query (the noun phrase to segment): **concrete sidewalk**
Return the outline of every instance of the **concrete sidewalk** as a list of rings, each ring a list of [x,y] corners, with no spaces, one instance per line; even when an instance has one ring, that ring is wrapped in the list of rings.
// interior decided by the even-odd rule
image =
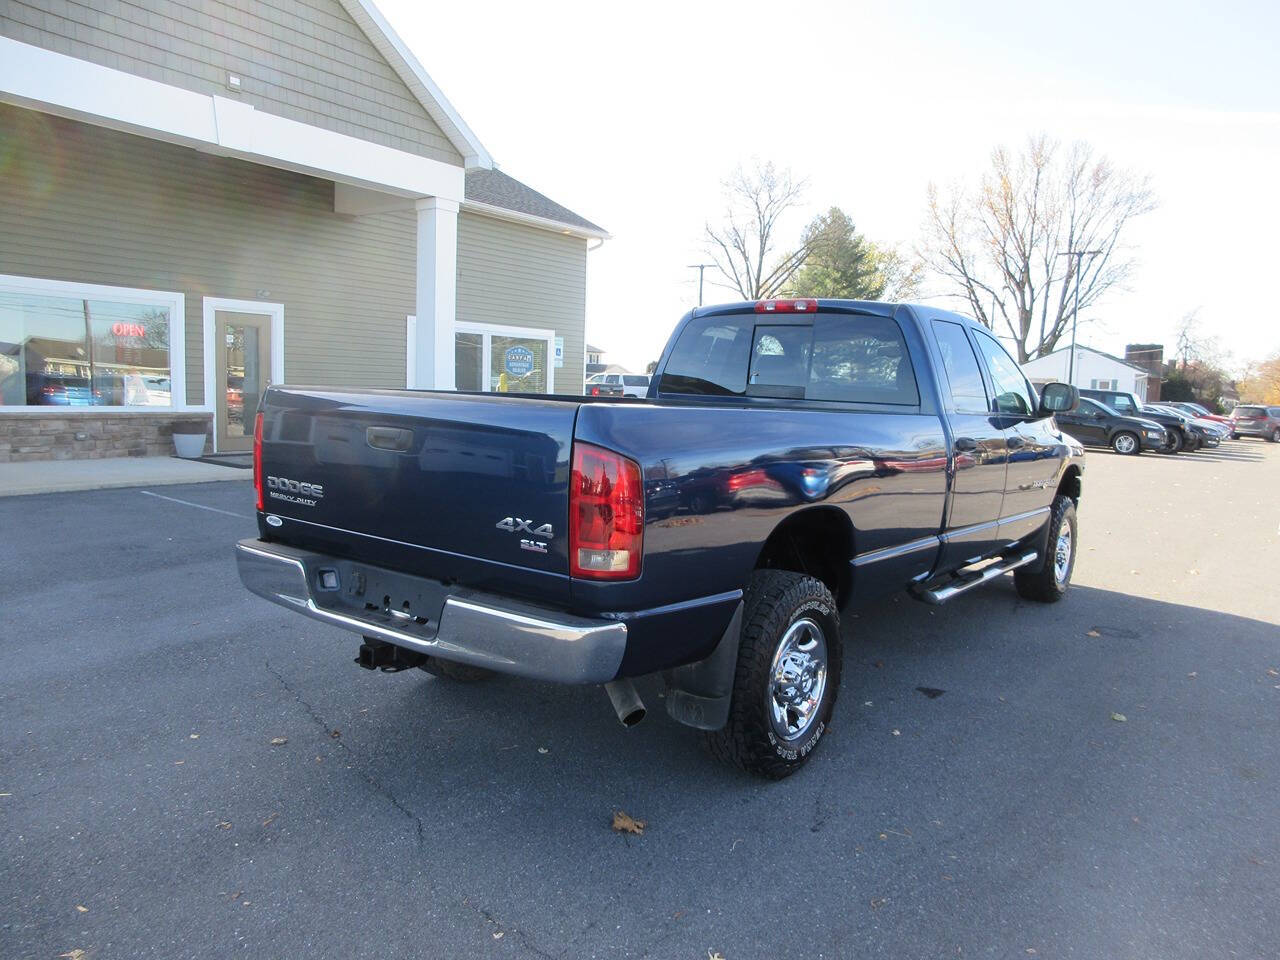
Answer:
[[[25,462],[0,464],[0,497],[22,495],[139,486],[152,486],[252,479],[252,470],[243,469],[170,457],[120,458]]]

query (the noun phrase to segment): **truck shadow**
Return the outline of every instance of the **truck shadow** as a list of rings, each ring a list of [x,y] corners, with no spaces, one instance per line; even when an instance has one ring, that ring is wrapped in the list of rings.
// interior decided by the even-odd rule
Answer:
[[[405,806],[500,845],[532,832],[561,838],[606,824],[613,809],[625,809],[683,835],[691,828],[729,837],[733,826],[722,817],[747,805],[765,821],[773,803],[836,805],[848,813],[889,803],[903,818],[923,814],[922,796],[980,797],[1001,784],[1000,808],[1043,801],[1043,790],[1071,770],[1070,797],[1108,788],[1115,776],[1098,763],[1122,752],[1126,762],[1153,774],[1237,763],[1258,766],[1257,719],[1273,715],[1276,679],[1266,673],[1280,661],[1276,624],[1094,588],[1075,587],[1064,602],[1049,607],[1020,600],[1008,579],[937,609],[897,597],[844,617],[845,671],[830,733],[807,768],[788,781],[771,785],[715,763],[699,742],[699,735],[666,717],[658,682],[641,683],[650,718],[630,731],[618,726],[603,691],[501,679],[470,686],[429,679],[407,682],[398,677],[375,727],[361,735],[396,743],[393,752],[370,745],[367,775],[386,785]],[[1280,751],[1271,737],[1266,777],[1280,787]],[[1121,746],[1119,733],[1145,729],[1137,745]],[[985,819],[981,803],[959,816]],[[520,811],[517,825],[509,815],[513,803]]]

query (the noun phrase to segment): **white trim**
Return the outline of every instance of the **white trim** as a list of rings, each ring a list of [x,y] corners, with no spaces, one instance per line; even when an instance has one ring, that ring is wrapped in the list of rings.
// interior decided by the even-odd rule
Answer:
[[[203,409],[213,413],[213,451],[217,452],[219,434],[217,416],[216,389],[216,312],[220,311],[267,315],[271,316],[271,367],[269,383],[282,384],[285,379],[284,305],[280,303],[217,297],[204,297],[202,305],[203,343],[204,401]]]
[[[133,288],[4,274],[0,274],[0,291],[13,291],[78,299],[99,299],[166,307],[169,311],[169,360],[170,404],[165,407],[110,405],[77,407],[33,406],[0,406],[2,413],[23,412],[59,415],[110,412],[142,413],[195,412],[204,408],[186,404],[185,297],[181,292]]]
[[[417,345],[417,325],[416,316],[410,314],[406,319],[406,389],[417,389],[416,363]]]
[[[464,194],[464,169],[457,166],[256,110],[252,105],[217,95],[204,95],[0,36],[0,101],[234,158],[409,197],[437,196],[461,202]]]
[[[491,156],[396,32],[371,0],[338,0],[343,7],[409,88],[428,113],[462,155],[467,168],[491,168],[495,165]]]
[[[547,231],[584,239],[610,240],[612,236],[605,231],[578,226],[547,218],[512,210],[476,200],[464,199],[461,205],[463,210],[479,215],[530,226]]]

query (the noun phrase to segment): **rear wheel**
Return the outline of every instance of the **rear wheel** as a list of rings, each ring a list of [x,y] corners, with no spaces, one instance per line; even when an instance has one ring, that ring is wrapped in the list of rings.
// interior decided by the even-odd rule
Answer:
[[[1019,569],[1014,572],[1015,586],[1019,595],[1026,599],[1048,603],[1060,600],[1068,589],[1073,571],[1077,545],[1077,526],[1075,504],[1071,498],[1064,495],[1058,495],[1053,502],[1049,521],[1048,554],[1040,570]]]
[[[749,772],[770,779],[783,779],[801,768],[827,730],[841,678],[842,648],[836,604],[829,590],[817,579],[790,571],[766,570],[753,573],[745,598],[743,625],[728,721],[723,729],[706,734],[712,754]]]
[[[1276,428],[1272,433],[1270,437],[1270,441],[1274,443],[1280,443],[1280,428]]]
[[[494,671],[474,666],[441,659],[434,657],[428,657],[426,661],[420,665],[421,669],[438,678],[466,683],[475,682],[487,679],[495,675]]]
[[[1123,455],[1135,455],[1140,451],[1140,447],[1138,439],[1136,435],[1132,433],[1123,431],[1117,433],[1112,437],[1111,444],[1112,449],[1116,452]]]

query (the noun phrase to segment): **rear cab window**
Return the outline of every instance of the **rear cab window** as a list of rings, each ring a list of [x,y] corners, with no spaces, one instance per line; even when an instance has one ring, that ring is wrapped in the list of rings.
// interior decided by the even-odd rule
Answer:
[[[689,322],[673,348],[659,383],[660,392],[667,395],[744,396],[829,402],[919,406],[919,393],[906,344],[897,322],[887,317],[821,312],[802,319],[786,320],[776,315],[747,314],[700,317]]]

